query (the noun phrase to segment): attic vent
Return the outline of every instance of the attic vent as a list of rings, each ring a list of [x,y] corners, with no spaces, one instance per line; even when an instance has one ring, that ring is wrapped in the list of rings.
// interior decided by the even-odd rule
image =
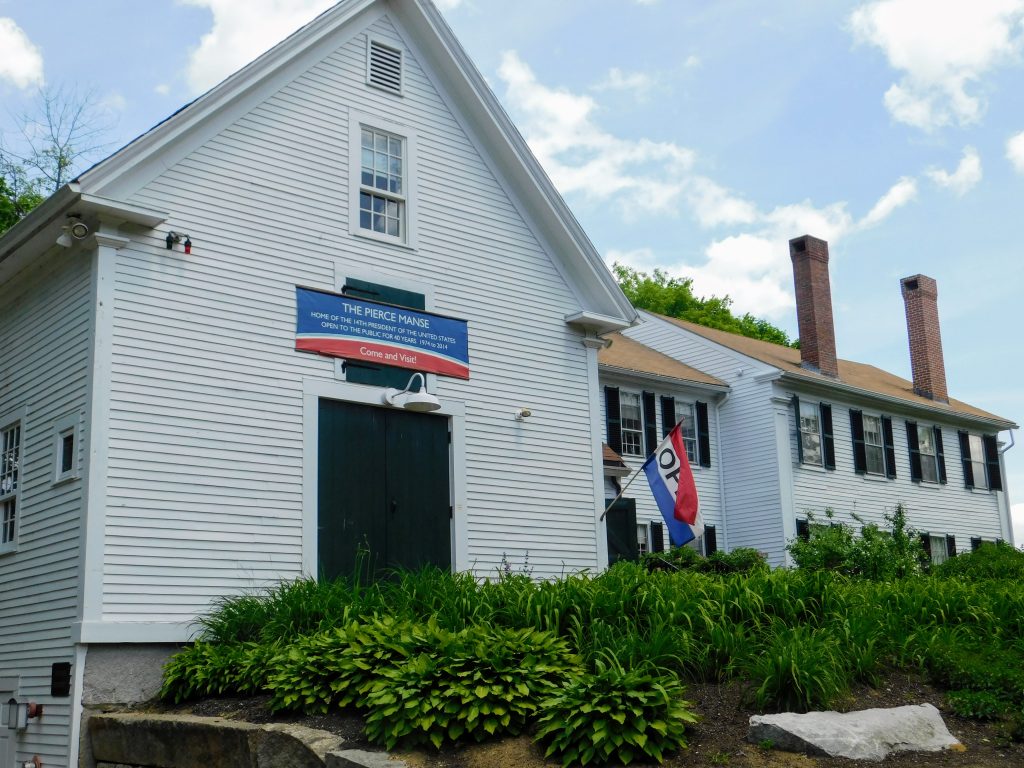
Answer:
[[[370,40],[368,52],[368,74],[367,81],[370,85],[399,94],[402,90],[402,54],[401,50],[390,47],[375,40]]]

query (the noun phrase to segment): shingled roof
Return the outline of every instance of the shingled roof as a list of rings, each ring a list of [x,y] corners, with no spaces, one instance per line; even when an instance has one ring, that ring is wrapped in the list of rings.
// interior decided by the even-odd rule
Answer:
[[[912,382],[871,365],[840,359],[838,363],[839,381],[801,367],[800,350],[699,325],[672,317],[649,313],[654,316],[709,340],[778,369],[786,375],[820,384],[846,387],[887,398],[894,398],[912,405],[988,421],[998,424],[1003,428],[1016,428],[1016,424],[1012,421],[952,398],[946,404],[915,394]]]
[[[611,333],[604,337],[610,344],[598,352],[598,364],[607,370],[614,370],[621,373],[647,375],[678,380],[682,382],[725,389],[728,385],[724,381],[678,361],[620,333]]]

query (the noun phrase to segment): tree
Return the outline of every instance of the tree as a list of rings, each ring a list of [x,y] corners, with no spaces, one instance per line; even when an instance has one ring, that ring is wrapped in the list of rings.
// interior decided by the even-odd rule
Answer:
[[[629,300],[638,308],[702,325],[785,346],[799,347],[798,341],[791,342],[786,332],[764,320],[747,313],[741,316],[735,316],[731,310],[732,301],[728,296],[722,297],[699,298],[693,295],[691,278],[670,278],[663,270],[655,268],[652,274],[641,272],[620,264],[613,264],[613,271],[620,286]]]
[[[0,234],[6,231],[46,198],[70,181],[81,166],[109,146],[101,140],[111,126],[97,105],[93,93],[83,93],[63,88],[40,89],[33,114],[24,114],[16,118],[18,138],[14,147],[0,141]]]

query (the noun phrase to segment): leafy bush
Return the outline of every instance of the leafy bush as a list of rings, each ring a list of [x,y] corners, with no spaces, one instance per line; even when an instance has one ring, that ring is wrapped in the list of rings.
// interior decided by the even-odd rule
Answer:
[[[765,555],[752,548],[737,548],[729,552],[718,550],[706,558],[701,556],[695,549],[685,547],[673,547],[666,551],[646,554],[640,560],[650,572],[662,570],[676,571],[689,570],[707,573],[746,573],[770,570]]]
[[[748,661],[746,669],[757,687],[751,689],[748,696],[759,709],[772,709],[803,712],[827,706],[847,691],[849,683],[844,656],[837,640],[827,632],[812,630],[805,626],[788,627],[780,624],[769,636],[762,649]]]
[[[266,685],[266,670],[271,658],[279,652],[275,646],[254,643],[216,644],[198,642],[171,657],[164,668],[164,679],[159,697],[176,703],[200,697],[233,694],[247,695],[259,692]]]
[[[684,690],[676,677],[652,674],[650,670],[626,670],[612,658],[597,661],[594,673],[581,676],[542,704],[536,739],[547,745],[546,757],[557,756],[565,768],[571,765],[603,764],[616,759],[624,765],[640,757],[652,758],[661,764],[665,753],[686,746],[685,728],[698,720],[688,702],[683,700]]]
[[[946,696],[947,702],[954,713],[963,717],[986,720],[997,719],[1007,714],[1010,708],[1009,703],[995,694],[985,691],[958,690],[948,692]]]
[[[975,551],[958,555],[933,568],[932,572],[941,578],[973,581],[995,579],[1006,579],[1019,582],[1024,580],[1024,551],[1017,550],[1004,542],[997,543],[984,543]]]
[[[390,749],[400,742],[408,744],[431,743],[438,748],[446,741],[469,737],[477,741],[498,734],[519,734],[536,712],[540,701],[579,674],[578,662],[565,643],[548,633],[535,630],[499,630],[476,626],[455,634],[437,634],[435,646],[400,665],[384,667],[361,703],[366,707],[366,736]]]

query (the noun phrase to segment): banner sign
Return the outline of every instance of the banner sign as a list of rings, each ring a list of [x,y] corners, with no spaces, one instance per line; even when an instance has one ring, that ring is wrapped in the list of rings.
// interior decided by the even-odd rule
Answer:
[[[297,287],[297,314],[296,349],[336,357],[410,369],[469,380],[468,330],[466,321],[421,311],[330,293]]]

